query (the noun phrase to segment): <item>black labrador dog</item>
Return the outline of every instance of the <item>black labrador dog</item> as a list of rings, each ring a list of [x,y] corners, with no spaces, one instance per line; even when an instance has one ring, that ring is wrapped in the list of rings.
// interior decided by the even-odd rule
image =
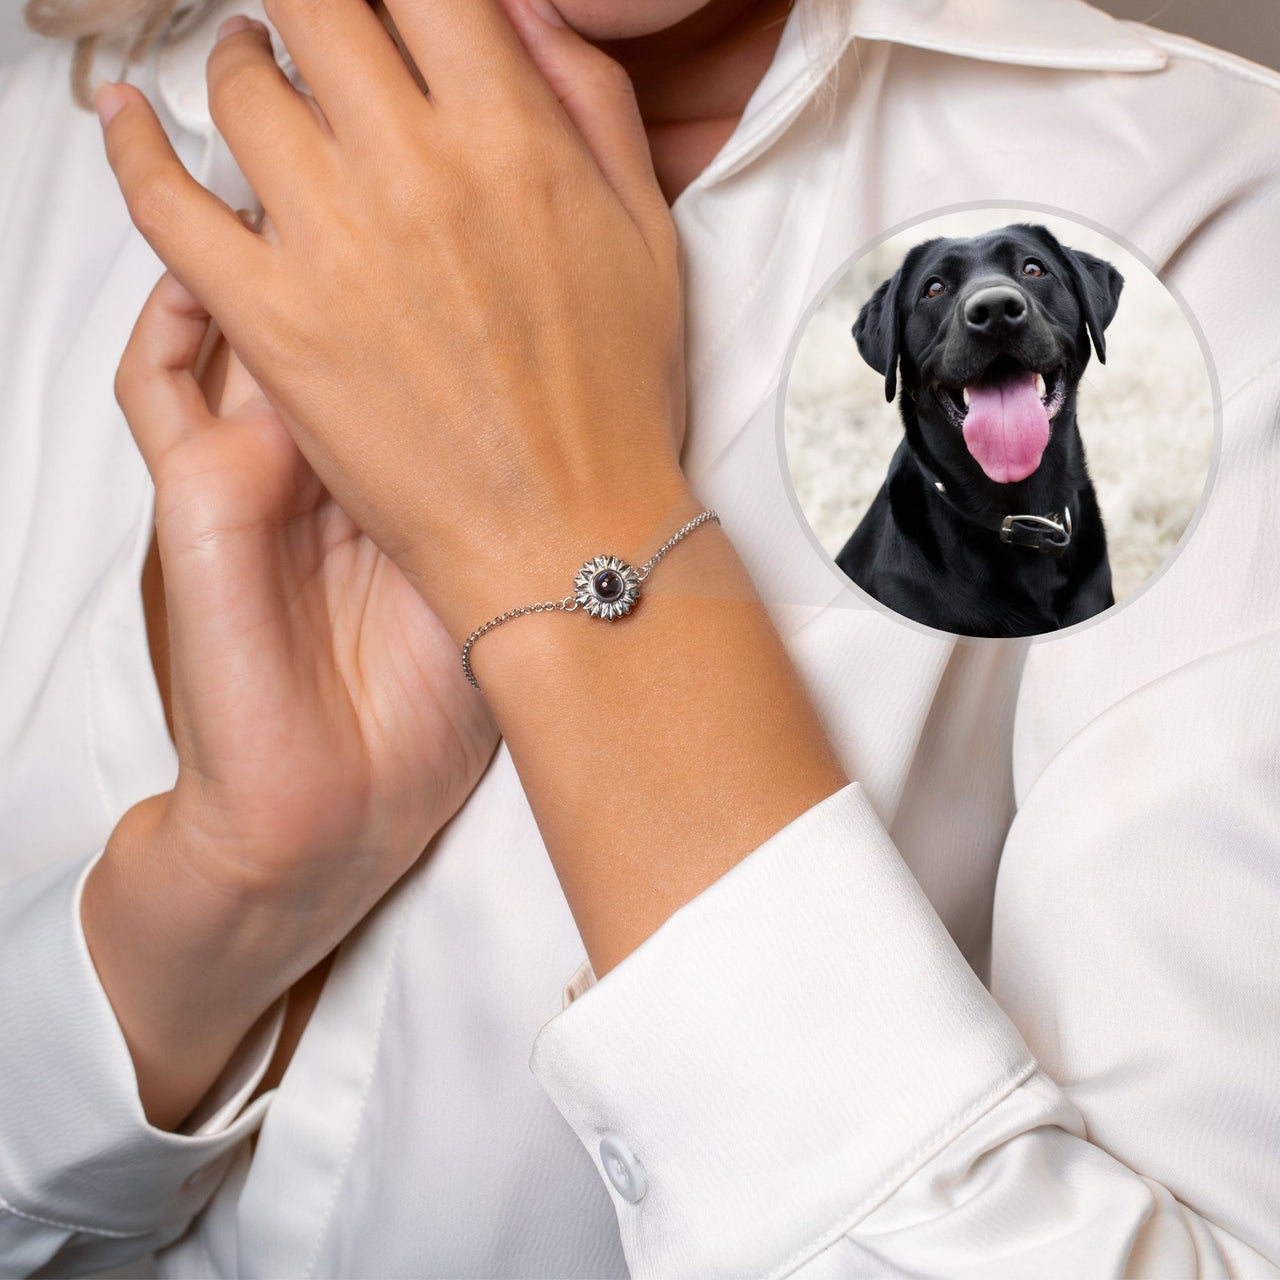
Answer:
[[[885,378],[886,399],[894,400],[901,367],[900,413],[906,430],[878,494],[836,562],[866,592],[905,616],[946,631],[977,636],[1021,636],[1058,629],[1097,614],[1114,603],[1105,534],[1075,419],[1077,387],[1093,348],[1105,362],[1104,331],[1115,313],[1124,278],[1108,261],[1064,246],[1043,225],[1015,224],[972,238],[935,238],[912,248],[896,273],[880,285],[858,316],[852,332],[862,357]]]

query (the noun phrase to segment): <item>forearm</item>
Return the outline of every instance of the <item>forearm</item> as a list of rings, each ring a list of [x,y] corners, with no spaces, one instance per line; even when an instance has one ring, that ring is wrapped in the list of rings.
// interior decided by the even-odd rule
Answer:
[[[848,782],[793,665],[731,542],[732,532],[708,521],[674,546],[656,566],[631,614],[613,622],[556,613],[522,617],[487,634],[471,651],[476,674],[494,711],[598,977],[614,966],[670,916],[786,824]],[[646,555],[704,506],[688,490],[669,501],[629,504],[614,522],[621,542],[652,523]],[[631,559],[635,546],[583,544],[568,576],[587,556],[605,552]]]
[[[84,881],[80,916],[92,960],[127,1043],[134,1064],[140,1099],[150,1124],[174,1131],[208,1090],[252,1025],[321,954],[322,942],[302,940],[301,931],[289,924],[292,916],[301,924],[301,911],[287,912],[279,904],[207,885],[182,864],[182,854],[164,829],[165,797],[152,797],[131,809],[114,830],[105,851]]]

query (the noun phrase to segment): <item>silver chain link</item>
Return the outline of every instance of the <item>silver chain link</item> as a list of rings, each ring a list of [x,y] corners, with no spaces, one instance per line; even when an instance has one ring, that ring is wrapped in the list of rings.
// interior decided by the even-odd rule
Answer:
[[[705,521],[710,519],[720,523],[718,515],[712,510],[706,510],[687,523],[662,545],[654,554],[637,572],[640,582],[646,580],[654,566],[672,546]]]
[[[469,653],[472,646],[479,638],[494,628],[517,617],[528,614],[555,611],[572,612],[582,608],[572,592],[560,600],[540,602],[515,608],[493,618],[471,633],[462,647],[461,658],[465,676],[475,689],[481,689],[470,667]],[[684,525],[664,543],[636,573],[639,581],[644,582],[663,555],[694,529],[708,520],[714,520],[717,524],[721,523],[718,514],[709,509],[702,512]]]

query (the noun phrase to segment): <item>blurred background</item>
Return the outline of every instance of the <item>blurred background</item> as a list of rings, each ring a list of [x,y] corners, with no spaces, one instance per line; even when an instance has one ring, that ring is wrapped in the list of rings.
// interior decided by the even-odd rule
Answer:
[[[1280,0],[1102,0],[1096,6],[1120,18],[1148,23],[1225,49],[1280,70]],[[22,0],[7,0],[0,7],[0,61],[11,56],[36,38],[23,25],[21,16]]]

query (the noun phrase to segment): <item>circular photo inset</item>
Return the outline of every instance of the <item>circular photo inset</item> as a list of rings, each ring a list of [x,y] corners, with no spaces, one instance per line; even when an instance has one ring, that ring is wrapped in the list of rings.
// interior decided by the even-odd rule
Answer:
[[[1051,633],[1099,616],[1134,592],[1169,559],[1197,509],[1209,475],[1215,442],[1214,384],[1197,331],[1177,300],[1132,253],[1100,232],[1065,216],[1015,208],[983,208],[933,216],[882,242],[845,269],[813,314],[799,341],[787,383],[783,427],[787,464],[801,512],[836,565],[864,594],[901,617],[947,632],[982,638]]]

